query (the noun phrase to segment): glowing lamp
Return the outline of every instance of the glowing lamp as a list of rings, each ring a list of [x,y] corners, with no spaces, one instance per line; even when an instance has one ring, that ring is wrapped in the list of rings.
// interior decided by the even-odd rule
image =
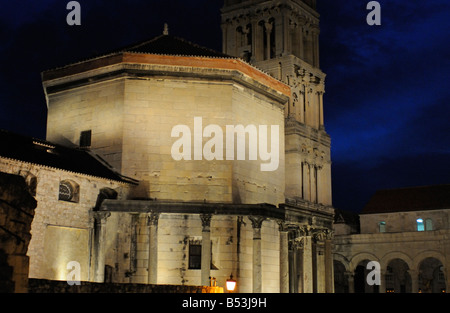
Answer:
[[[235,290],[237,282],[234,279],[233,281],[233,277],[231,274],[229,279],[227,279],[226,284],[226,288],[228,291],[229,292],[233,292]]]

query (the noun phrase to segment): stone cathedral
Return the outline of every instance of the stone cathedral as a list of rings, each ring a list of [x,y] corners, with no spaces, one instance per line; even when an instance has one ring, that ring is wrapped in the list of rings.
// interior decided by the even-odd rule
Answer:
[[[47,139],[29,142],[30,150],[46,154],[51,162],[37,158],[33,161],[0,158],[2,169],[22,174],[33,182],[37,205],[28,254],[30,258],[30,277],[65,281],[68,262],[75,261],[80,264],[81,280],[96,282],[189,285],[209,285],[212,280],[222,287],[231,274],[237,282],[237,292],[309,293],[314,292],[334,292],[332,245],[332,228],[334,213],[331,198],[330,136],[325,132],[323,99],[325,75],[319,68],[319,18],[315,0],[225,0],[222,10],[223,52],[217,52],[194,44],[173,35],[167,26],[160,36],[108,54],[43,72],[42,77],[48,110]],[[262,158],[252,158],[252,148],[269,145],[261,139],[262,125],[280,129],[265,138],[279,147],[278,167],[272,171],[261,171]],[[173,128],[179,125],[184,127],[192,145],[176,149],[184,158],[174,157],[174,145],[179,138]],[[214,159],[202,154],[214,135]],[[223,135],[230,124],[235,126],[230,140]],[[228,150],[243,152],[243,157],[229,157]],[[220,125],[223,133],[212,127],[207,125]]]

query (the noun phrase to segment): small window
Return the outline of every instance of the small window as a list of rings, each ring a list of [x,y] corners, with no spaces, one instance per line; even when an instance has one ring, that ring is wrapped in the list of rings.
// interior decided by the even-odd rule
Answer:
[[[92,131],[90,130],[86,131],[81,132],[80,139],[80,148],[89,148],[91,147]]]
[[[422,218],[418,218],[416,221],[417,231],[425,231],[425,227],[424,220]]]
[[[386,232],[386,222],[382,221],[380,222],[379,223],[379,232],[382,233]]]
[[[78,203],[79,201],[79,185],[74,182],[69,180],[65,180],[60,183],[59,190],[59,199],[60,201],[73,202]]]
[[[201,269],[202,247],[202,241],[200,240],[191,240],[189,244],[189,269],[193,269],[193,270],[197,269]],[[210,269],[215,270],[219,269],[213,264],[212,253],[212,241],[211,243],[211,265]]]
[[[202,248],[201,243],[195,242],[191,242],[189,246],[189,269],[201,269],[201,254]]]
[[[426,219],[425,222],[425,227],[426,231],[432,231],[433,229],[433,223],[431,219]]]

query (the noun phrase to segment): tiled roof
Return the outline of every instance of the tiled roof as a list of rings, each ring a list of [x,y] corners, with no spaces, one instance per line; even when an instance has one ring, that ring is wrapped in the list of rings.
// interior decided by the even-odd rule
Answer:
[[[135,180],[123,176],[116,172],[114,169],[98,156],[87,150],[82,149],[70,148],[54,144],[50,142],[9,132],[5,130],[0,130],[0,157],[6,158],[49,167],[100,178],[127,183],[136,184]]]
[[[384,213],[413,211],[447,209],[450,209],[450,184],[445,185],[440,185],[417,187],[377,191],[372,197],[364,208],[362,214]]]
[[[169,35],[163,34],[153,39],[142,42],[119,50],[119,52],[130,52],[151,54],[174,55],[187,56],[210,57],[231,58],[235,58],[222,53],[190,42],[184,39]]]

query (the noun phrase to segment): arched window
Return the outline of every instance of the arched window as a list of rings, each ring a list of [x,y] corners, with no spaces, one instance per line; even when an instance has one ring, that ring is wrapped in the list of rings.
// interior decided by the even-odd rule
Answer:
[[[418,218],[416,221],[416,225],[417,231],[425,231],[425,227],[424,220],[422,218]]]
[[[431,219],[426,219],[425,222],[425,230],[428,231],[432,231],[433,229],[433,223]]]
[[[65,180],[60,182],[59,189],[59,199],[60,201],[73,202],[78,203],[79,201],[79,185],[76,183],[70,180]]]

